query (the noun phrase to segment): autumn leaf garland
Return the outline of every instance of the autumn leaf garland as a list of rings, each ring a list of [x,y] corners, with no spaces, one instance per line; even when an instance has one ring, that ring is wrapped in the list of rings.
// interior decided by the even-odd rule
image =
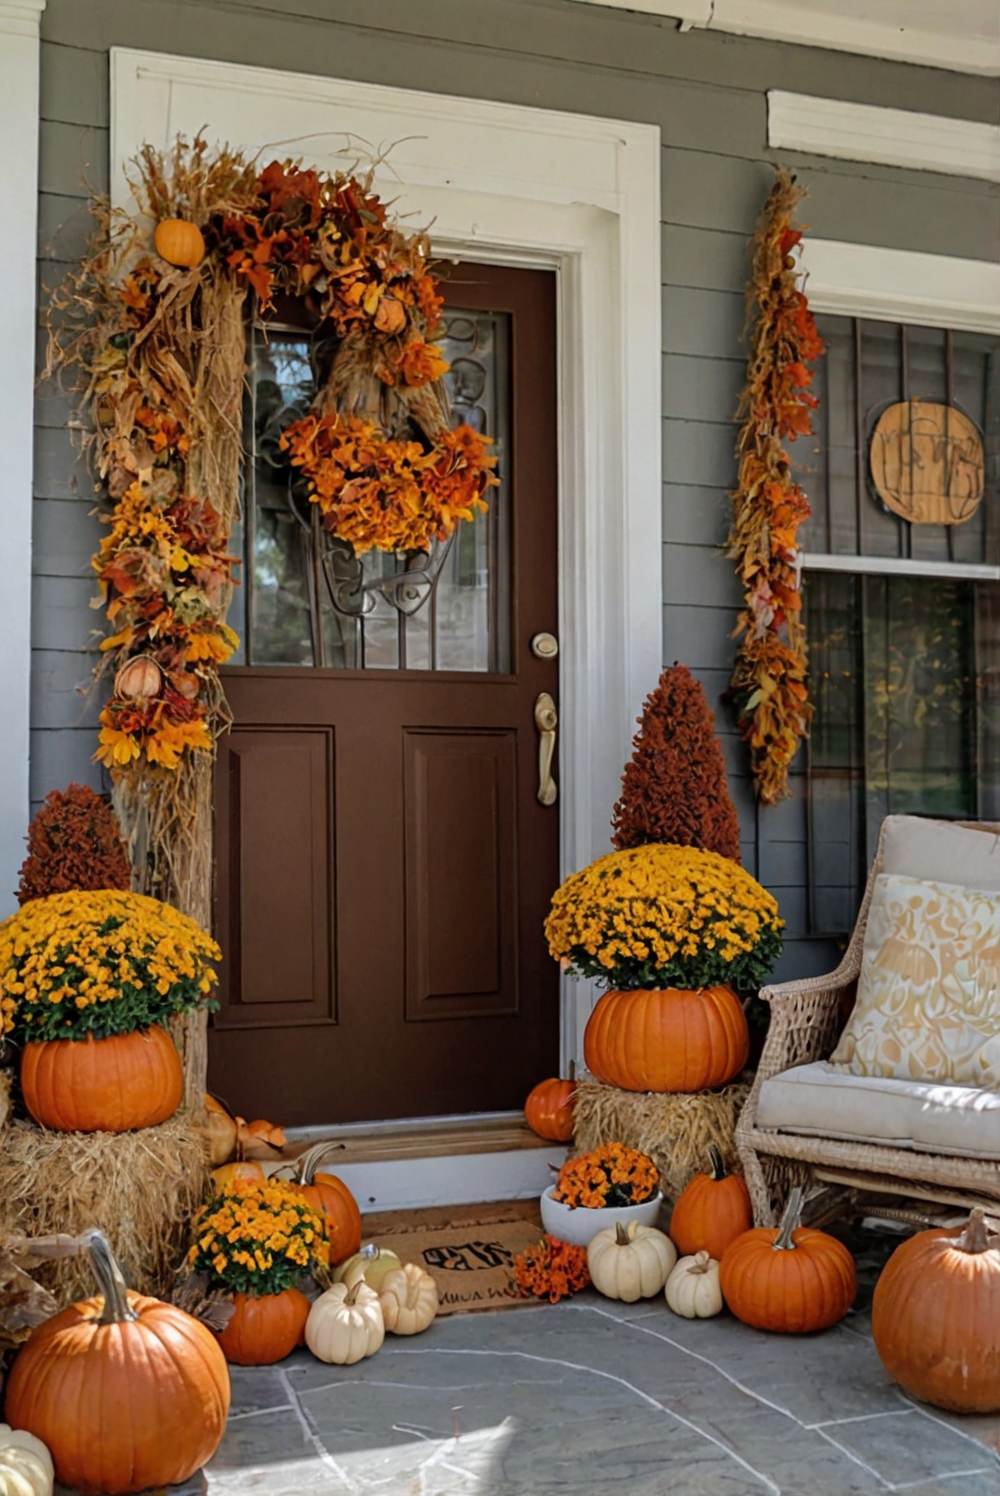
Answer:
[[[800,274],[793,251],[803,236],[793,223],[796,206],[806,193],[782,167],[757,225],[748,295],[754,322],[746,385],[737,415],[743,422],[738,443],[739,484],[734,494],[730,548],[746,595],[736,632],[741,640],[731,683],[741,735],[749,745],[758,794],[762,802],[770,805],[789,795],[788,771],[813,714],[807,690],[807,642],[802,618],[797,531],[811,513],[806,495],[793,476],[785,443],[810,434],[817,399],[810,391],[813,364],[825,350],[799,282]]]

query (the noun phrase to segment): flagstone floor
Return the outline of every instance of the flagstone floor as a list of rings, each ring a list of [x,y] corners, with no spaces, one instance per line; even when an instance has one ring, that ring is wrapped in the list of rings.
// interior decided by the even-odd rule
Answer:
[[[913,1403],[884,1375],[871,1340],[867,1305],[885,1244],[876,1241],[861,1264],[862,1289],[856,1310],[834,1330],[810,1337],[767,1336],[724,1317],[692,1323],[672,1315],[662,1298],[627,1307],[588,1292],[560,1305],[440,1319],[419,1338],[388,1338],[378,1355],[350,1368],[326,1367],[301,1350],[275,1368],[233,1370],[233,1413],[224,1443],[207,1472],[208,1496],[620,1496],[874,1496],[903,1491],[919,1496],[1000,1496],[1000,1418],[953,1417]]]

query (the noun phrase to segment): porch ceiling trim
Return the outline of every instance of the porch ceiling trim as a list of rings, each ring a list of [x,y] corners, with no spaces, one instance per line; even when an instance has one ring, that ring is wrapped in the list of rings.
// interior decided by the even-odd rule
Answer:
[[[820,156],[889,165],[1000,182],[1000,126],[991,124],[775,90],[768,91],[768,143],[771,147],[797,150]]]
[[[958,330],[988,333],[1000,333],[1000,263],[806,237],[800,263],[808,275],[807,288],[811,307],[816,311]]]

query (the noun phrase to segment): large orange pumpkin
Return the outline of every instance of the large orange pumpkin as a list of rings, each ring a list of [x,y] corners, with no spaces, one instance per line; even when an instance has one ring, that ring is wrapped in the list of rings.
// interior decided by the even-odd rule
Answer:
[[[719,1148],[713,1143],[709,1145],[710,1172],[696,1174],[676,1200],[671,1218],[669,1232],[681,1256],[693,1256],[703,1250],[713,1259],[720,1260],[729,1243],[753,1227],[753,1217],[748,1189],[742,1177],[728,1172]]]
[[[31,1432],[50,1448],[58,1482],[88,1496],[100,1493],[132,1493],[184,1482],[212,1457],[223,1437],[230,1401],[229,1373],[215,1336],[205,1326],[175,1306],[128,1291],[102,1234],[91,1233],[90,1257],[103,1295],[74,1305],[37,1327],[14,1361],[6,1387],[5,1417],[14,1427]]]
[[[203,261],[206,251],[206,245],[200,227],[186,220],[174,218],[162,220],[156,227],[154,238],[156,252],[171,265],[182,268],[195,268]]]
[[[23,1097],[28,1111],[39,1124],[56,1130],[120,1132],[148,1127],[164,1122],[175,1113],[183,1098],[183,1073],[177,1049],[166,1031],[155,1025],[146,1030],[98,1039],[62,1040],[28,1043],[22,1053],[20,1074]]]
[[[538,1136],[556,1142],[566,1142],[572,1139],[574,1126],[573,1100],[576,1088],[575,1073],[575,1064],[571,1062],[569,1079],[552,1078],[541,1081],[530,1092],[525,1102],[524,1113],[529,1126]]]
[[[680,989],[609,991],[598,1001],[585,1028],[584,1049],[587,1066],[597,1079],[625,1090],[663,1092],[692,1092],[725,1084],[741,1071],[748,1057],[749,1037],[743,1009],[728,985],[692,990]]]
[[[1000,1237],[988,1234],[982,1210],[976,1209],[964,1230],[924,1230],[903,1243],[893,1252],[876,1285],[872,1309],[872,1332],[876,1348],[887,1371],[909,1392],[924,1401],[951,1411],[989,1413],[1000,1411]]]
[[[317,1165],[329,1150],[328,1145],[320,1144],[303,1155],[293,1183],[315,1211],[323,1216],[326,1222],[330,1252],[330,1265],[335,1266],[356,1253],[361,1245],[362,1230],[360,1210],[350,1189],[336,1176],[318,1169]]]
[[[275,1294],[265,1294],[254,1297],[238,1292],[234,1294],[235,1312],[217,1338],[228,1362],[242,1365],[268,1365],[283,1359],[303,1342],[305,1326],[311,1306],[309,1300],[294,1287]]]
[[[759,1329],[785,1333],[805,1333],[829,1327],[839,1321],[852,1305],[857,1291],[855,1264],[845,1245],[823,1231],[798,1227],[803,1191],[797,1186],[792,1192],[779,1228],[752,1228],[732,1242],[721,1257],[720,1284],[726,1304],[737,1318]]]

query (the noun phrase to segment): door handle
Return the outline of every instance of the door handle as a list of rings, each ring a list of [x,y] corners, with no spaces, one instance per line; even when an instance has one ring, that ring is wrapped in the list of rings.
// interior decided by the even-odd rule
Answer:
[[[553,806],[557,800],[558,790],[552,774],[552,765],[555,751],[558,717],[553,697],[547,692],[542,692],[537,696],[534,708],[534,720],[539,733],[537,799],[545,807]]]

